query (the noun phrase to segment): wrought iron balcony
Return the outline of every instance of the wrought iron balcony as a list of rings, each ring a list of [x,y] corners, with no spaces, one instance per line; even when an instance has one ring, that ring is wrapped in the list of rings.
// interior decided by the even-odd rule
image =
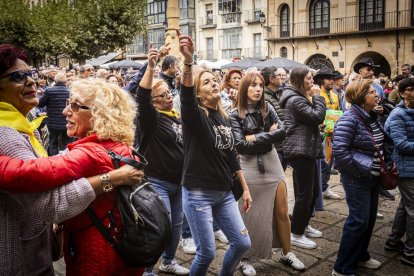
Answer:
[[[254,9],[250,10],[245,10],[243,14],[244,18],[244,22],[247,23],[260,23],[260,15],[262,11],[261,9]]]
[[[222,17],[222,24],[229,24],[236,23],[240,24],[241,22],[241,13],[229,13],[227,14],[223,14]]]
[[[200,28],[202,29],[211,28],[215,28],[217,25],[217,16],[213,15],[209,15],[211,16],[201,17],[200,20]]]
[[[361,18],[358,16],[333,18],[328,21],[311,23],[307,22],[294,23],[283,25],[275,25],[271,26],[271,30],[268,34],[268,40],[279,40],[295,38],[301,38],[339,34],[349,34],[359,32],[375,32],[400,29],[414,29],[414,22],[412,10],[404,10],[406,11],[392,12],[388,12],[384,14],[382,18],[377,18],[377,21],[373,21],[374,17],[367,17]]]

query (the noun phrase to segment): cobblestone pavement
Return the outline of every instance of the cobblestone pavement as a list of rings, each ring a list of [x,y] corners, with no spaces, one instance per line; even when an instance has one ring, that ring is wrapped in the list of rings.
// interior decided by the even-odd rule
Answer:
[[[329,183],[331,190],[341,195],[342,200],[324,200],[325,211],[316,212],[316,215],[312,219],[310,224],[323,232],[323,237],[314,240],[318,245],[317,249],[309,250],[293,247],[293,251],[304,263],[307,269],[301,273],[294,270],[278,261],[279,250],[275,250],[273,255],[272,260],[261,260],[253,264],[258,275],[330,275],[335,261],[345,219],[348,213],[348,209],[344,197],[344,192],[342,187],[339,182],[339,176],[333,175]],[[390,231],[395,211],[400,199],[398,190],[391,191],[396,195],[396,201],[387,201],[380,198],[379,205],[379,211],[384,215],[384,219],[377,219],[370,245],[369,250],[373,258],[379,260],[382,264],[378,270],[362,269],[358,271],[357,275],[384,275],[403,276],[414,275],[414,268],[407,266],[401,264],[397,253],[385,251],[383,246]],[[209,275],[218,275],[227,246],[218,241],[216,258],[210,266]],[[291,212],[294,204],[292,178],[290,168],[286,172],[289,200],[289,211]],[[186,267],[190,267],[193,256],[185,254],[179,247],[176,258],[178,262]],[[64,275],[65,268],[63,260],[55,263],[56,275]],[[242,275],[241,271],[237,271],[235,275]],[[158,275],[169,275],[161,273]]]

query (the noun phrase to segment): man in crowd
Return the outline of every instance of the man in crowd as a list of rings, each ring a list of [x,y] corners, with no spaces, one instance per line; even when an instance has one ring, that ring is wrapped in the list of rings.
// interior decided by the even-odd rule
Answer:
[[[327,109],[336,110],[340,110],[340,103],[338,95],[333,91],[334,85],[334,75],[330,69],[326,68],[322,68],[317,72],[313,78],[315,83],[321,87],[320,95],[323,96],[326,102]],[[340,199],[340,196],[333,192],[329,188],[329,181],[333,164],[333,157],[327,163],[325,159],[321,159],[322,184],[322,189],[324,199]]]
[[[57,73],[57,70],[52,64],[47,71],[47,86],[50,87],[54,86],[55,84],[55,77]]]
[[[176,57],[169,55],[163,59],[163,61],[161,67],[162,72],[160,72],[159,78],[164,80],[167,84],[169,88],[169,89],[172,93],[174,97],[178,94],[178,90],[176,86],[175,79],[177,73],[178,75],[179,71],[178,61]]]
[[[49,132],[49,155],[57,155],[59,151],[65,149],[67,145],[73,141],[73,139],[67,136],[66,122],[66,118],[63,114],[63,110],[64,110],[66,106],[66,102],[69,97],[70,91],[66,86],[67,77],[62,73],[57,73],[55,79],[55,86],[47,88],[44,93],[43,97],[39,100],[39,107],[47,107],[47,115],[48,117],[46,122]]]
[[[106,79],[106,78],[109,74],[109,73],[106,69],[100,68],[102,69],[98,69],[96,73],[96,78],[100,78],[104,80]]]
[[[94,77],[94,73],[95,71],[92,65],[88,64],[86,64],[79,67],[80,73],[79,78],[82,79],[92,78]]]
[[[414,77],[411,72],[411,68],[410,64],[403,64],[401,67],[401,74],[403,75],[404,79],[406,78],[410,78]]]
[[[340,105],[340,109],[345,112],[346,108],[345,107],[346,102],[345,98],[344,83],[344,75],[337,71],[333,71],[333,79],[334,85],[332,91],[336,93],[338,96]]]

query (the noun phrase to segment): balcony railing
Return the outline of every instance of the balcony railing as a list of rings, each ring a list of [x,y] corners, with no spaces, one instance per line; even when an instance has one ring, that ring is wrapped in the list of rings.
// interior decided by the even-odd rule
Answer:
[[[228,24],[237,23],[241,23],[241,13],[231,13],[227,14],[223,14],[222,17],[222,24]]]
[[[219,49],[223,50],[240,49],[242,48],[242,34],[238,33],[239,34],[233,34],[219,37]]]
[[[218,59],[218,51],[216,50],[207,50],[205,51],[200,51],[199,54],[199,58],[202,59],[208,60],[210,61],[214,61]]]
[[[261,9],[253,9],[251,10],[245,10],[243,16],[244,14],[244,22],[247,23],[255,23],[260,22],[260,15],[262,11]]]
[[[368,32],[390,30],[408,28],[414,29],[414,21],[412,18],[412,10],[405,10],[407,11],[391,12],[385,13],[382,21],[372,22],[367,22],[361,21],[360,17],[358,16],[335,18],[329,19],[329,25],[326,27],[320,24],[320,28],[315,27],[311,28],[310,22],[292,23],[284,26],[276,25],[270,26],[271,29],[268,35],[268,39],[281,39],[296,38],[314,36],[319,36],[335,34],[343,34],[359,32]],[[318,26],[318,24],[314,24],[313,26]]]
[[[268,50],[268,48],[263,46],[258,46],[260,47],[248,48],[244,48],[243,51],[243,56],[246,57],[253,58],[261,60],[265,60],[268,56],[269,55]]]
[[[217,25],[217,16],[213,15],[209,15],[211,16],[201,17],[200,20],[200,28],[204,29],[207,28],[215,28]]]

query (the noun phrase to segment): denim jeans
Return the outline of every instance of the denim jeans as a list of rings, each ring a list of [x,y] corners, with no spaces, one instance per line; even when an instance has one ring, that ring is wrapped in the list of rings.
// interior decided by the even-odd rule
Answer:
[[[330,179],[331,174],[331,170],[334,162],[332,157],[329,163],[326,163],[325,158],[321,159],[321,164],[322,182],[322,192],[326,191],[328,189],[329,185],[328,183]]]
[[[198,189],[183,187],[183,204],[184,212],[187,217],[193,237],[197,247],[197,252],[190,269],[190,275],[197,276],[206,275],[209,266],[215,257],[216,249],[213,228],[213,218],[229,240],[230,245],[223,259],[223,263],[220,275],[225,276],[233,275],[243,255],[251,246],[251,241],[243,221],[237,204],[231,191],[219,191],[202,189]]]
[[[169,264],[175,257],[176,252],[180,238],[181,234],[181,228],[183,219],[182,200],[182,189],[180,184],[172,183],[160,180],[155,178],[149,177],[149,181],[155,189],[160,195],[164,202],[168,210],[170,216],[172,229],[172,240],[170,245],[164,252],[162,256],[162,260],[164,264]]]
[[[372,176],[371,178],[363,177],[355,177],[349,174],[341,173],[341,181],[344,189],[349,210],[349,215],[344,224],[343,232],[336,262],[333,269],[342,274],[355,274],[359,262],[363,262],[370,259],[370,255],[368,252],[368,248],[372,234],[376,219],[378,206],[379,188],[379,177]]]
[[[414,253],[414,178],[400,178],[398,188],[400,192],[401,196],[400,203],[396,211],[391,233],[389,237],[389,241],[395,244],[399,242],[403,237],[405,233],[406,237],[405,246],[404,252],[408,255],[412,256]]]
[[[188,223],[186,216],[184,214],[183,218],[182,229],[182,237],[183,239],[192,238],[192,236],[189,224]],[[213,228],[214,232],[219,231],[220,229],[216,222],[213,219]]]

